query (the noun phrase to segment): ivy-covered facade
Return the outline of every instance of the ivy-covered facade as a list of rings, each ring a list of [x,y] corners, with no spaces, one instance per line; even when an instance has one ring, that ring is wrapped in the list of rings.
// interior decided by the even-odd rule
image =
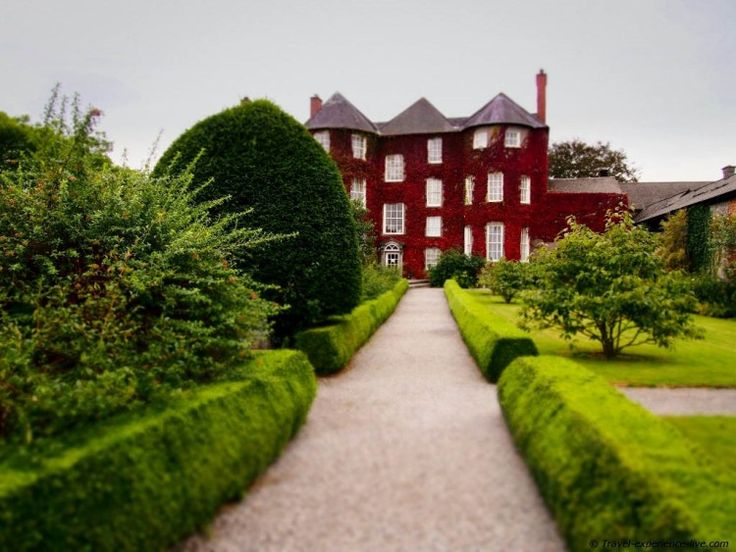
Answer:
[[[548,190],[548,165],[547,156],[549,129],[545,121],[547,75],[541,70],[537,77],[537,113],[531,114],[504,94],[499,94],[469,117],[447,118],[423,97],[390,121],[381,124],[371,121],[338,92],[323,104],[318,97],[312,97],[311,116],[305,125],[338,164],[348,193],[365,204],[375,225],[382,264],[399,266],[406,277],[423,278],[443,250],[454,248],[480,255],[492,261],[502,258],[525,261],[536,242],[551,242],[564,227],[569,215],[597,230],[602,230],[606,211],[626,202],[625,193],[557,192]]]

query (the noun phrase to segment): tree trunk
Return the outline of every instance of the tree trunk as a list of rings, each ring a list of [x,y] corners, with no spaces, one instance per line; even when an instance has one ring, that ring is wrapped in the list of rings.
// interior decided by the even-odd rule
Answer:
[[[616,356],[617,352],[613,339],[604,339],[602,342],[603,348],[603,352],[606,358],[610,359]]]

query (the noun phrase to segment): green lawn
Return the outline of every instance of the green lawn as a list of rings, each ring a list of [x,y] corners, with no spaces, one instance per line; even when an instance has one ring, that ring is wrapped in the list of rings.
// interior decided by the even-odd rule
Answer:
[[[711,458],[716,466],[732,476],[736,477],[736,416],[669,416],[664,419],[673,424],[687,437],[698,444]]]
[[[635,386],[714,387],[736,387],[736,321],[699,316],[695,316],[696,323],[705,330],[705,338],[701,340],[678,340],[672,349],[664,349],[651,345],[642,345],[630,348],[614,360],[606,360],[600,353],[600,344],[584,338],[573,340],[573,350],[568,342],[562,339],[556,329],[534,330],[532,336],[541,354],[552,354],[573,358],[578,362],[592,369],[612,383]],[[502,299],[484,290],[467,290],[499,315],[516,322],[519,306],[503,304]]]

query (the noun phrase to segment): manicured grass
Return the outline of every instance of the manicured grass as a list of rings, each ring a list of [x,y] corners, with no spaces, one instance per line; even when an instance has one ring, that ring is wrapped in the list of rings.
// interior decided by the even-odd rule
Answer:
[[[706,387],[736,387],[736,321],[699,316],[695,316],[696,324],[705,330],[704,340],[678,340],[672,349],[664,349],[651,345],[642,345],[630,348],[614,360],[606,360],[600,353],[600,344],[584,338],[575,339],[571,350],[569,343],[562,339],[556,329],[535,330],[532,336],[540,354],[550,354],[571,358],[591,369],[612,383],[633,386]],[[477,301],[511,322],[516,323],[519,306],[513,304],[507,305],[501,299],[484,290],[470,290]]]
[[[672,416],[664,418],[676,426],[686,437],[697,443],[710,458],[718,468],[736,478],[736,416]]]

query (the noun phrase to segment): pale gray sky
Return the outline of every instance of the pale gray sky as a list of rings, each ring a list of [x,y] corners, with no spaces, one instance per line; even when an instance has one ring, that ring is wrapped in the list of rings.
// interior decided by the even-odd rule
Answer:
[[[104,110],[102,129],[115,144],[114,160],[127,148],[130,166],[139,167],[161,128],[161,151],[184,130],[204,117],[236,103],[243,96],[268,97],[302,122],[308,117],[309,97],[316,92],[325,99],[338,89],[372,120],[388,120],[423,95],[447,116],[469,115],[502,90],[531,112],[536,111],[534,74],[542,67],[549,75],[547,111],[552,141],[579,137],[587,141],[603,140],[625,150],[647,180],[716,180],[722,166],[736,162],[736,0],[569,0],[565,1],[497,0],[320,0],[302,1],[266,0],[151,0],[3,0],[0,12],[0,109],[14,115],[28,113],[37,121],[53,84],[61,81],[65,93],[80,92],[84,101]]]

